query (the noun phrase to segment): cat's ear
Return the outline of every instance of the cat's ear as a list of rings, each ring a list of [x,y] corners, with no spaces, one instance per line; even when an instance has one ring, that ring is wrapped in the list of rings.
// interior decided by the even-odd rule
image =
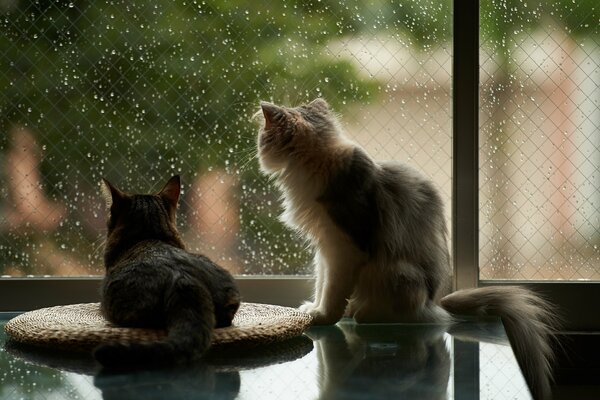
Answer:
[[[176,175],[171,177],[162,190],[158,194],[162,199],[172,206],[173,210],[177,208],[178,201],[180,196],[181,188],[180,175]]]
[[[125,194],[113,185],[106,179],[102,177],[101,188],[102,194],[106,202],[107,208],[111,208],[112,205],[121,201],[126,198]]]
[[[316,99],[310,102],[309,105],[310,106],[317,109],[324,111],[329,111],[330,107],[328,103],[324,99],[320,98],[316,98]]]
[[[260,104],[264,116],[265,122],[265,129],[269,129],[271,126],[279,124],[281,122],[281,118],[285,115],[284,109],[271,103],[262,101]]]

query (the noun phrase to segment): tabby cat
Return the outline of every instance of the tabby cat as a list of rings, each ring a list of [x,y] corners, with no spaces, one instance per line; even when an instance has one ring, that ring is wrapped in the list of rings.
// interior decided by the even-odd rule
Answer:
[[[152,343],[109,343],[95,348],[94,357],[105,366],[114,366],[131,364],[157,364],[189,362],[201,356],[210,345],[214,328],[229,326],[240,304],[240,296],[234,280],[231,274],[204,256],[187,252],[176,227],[176,212],[181,189],[179,176],[173,176],[158,194],[149,195],[124,193],[107,181],[103,180],[103,187],[110,211],[104,261],[106,273],[102,286],[101,311],[107,320],[119,326],[167,329],[168,335],[164,341]]]
[[[315,251],[316,284],[313,301],[305,303],[301,308],[312,315],[315,324],[334,324],[345,314],[360,322],[430,322],[453,323],[452,314],[493,315],[501,317],[521,365],[536,396],[543,397],[549,393],[550,362],[552,358],[551,342],[554,320],[551,307],[543,300],[523,287],[492,287],[463,290],[451,294],[451,271],[442,198],[433,183],[416,170],[402,163],[375,161],[360,147],[345,136],[338,120],[324,99],[316,99],[308,104],[293,108],[282,107],[266,102],[261,103],[264,124],[258,132],[258,153],[261,170],[274,178],[282,193],[284,210],[282,220],[309,240]]]

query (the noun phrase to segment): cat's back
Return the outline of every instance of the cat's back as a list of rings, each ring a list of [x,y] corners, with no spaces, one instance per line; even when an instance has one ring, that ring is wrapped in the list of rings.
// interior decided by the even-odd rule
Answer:
[[[171,246],[165,248],[166,252],[165,257],[165,264],[176,272],[190,275],[200,279],[210,285],[220,286],[220,283],[225,281],[233,283],[233,277],[229,272],[206,256],[201,254],[190,252],[189,251]]]
[[[379,197],[415,211],[421,210],[438,213],[443,211],[443,203],[439,191],[433,182],[419,170],[407,164],[394,161],[383,161],[378,163],[380,167],[378,178]]]
[[[152,240],[140,242],[128,249],[107,272],[103,282],[105,297],[118,293],[119,296],[136,296],[136,290],[144,291],[151,287],[157,289],[164,290],[178,274],[177,270],[183,270],[181,263],[174,255],[174,250],[179,250],[163,242]]]
[[[161,241],[153,240],[143,241],[132,247],[129,251],[116,266],[115,271],[121,269],[141,269],[152,270],[155,274],[158,270],[168,274],[181,274],[194,276],[203,275],[201,276],[218,274],[223,269],[207,257],[203,255],[189,252],[186,250]]]

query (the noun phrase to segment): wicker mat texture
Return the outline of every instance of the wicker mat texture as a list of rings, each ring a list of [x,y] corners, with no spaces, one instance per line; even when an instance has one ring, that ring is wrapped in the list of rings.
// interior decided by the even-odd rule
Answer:
[[[305,335],[301,335],[285,340],[260,344],[253,346],[216,346],[208,350],[197,367],[206,366],[220,372],[240,371],[284,363],[302,358],[313,350],[313,341]],[[99,371],[99,365],[93,357],[91,352],[69,351],[47,347],[33,346],[17,342],[13,340],[5,343],[4,351],[17,359],[33,365],[86,375],[97,375]],[[172,370],[173,366],[166,366],[162,369],[158,367],[157,371]],[[175,372],[182,369],[174,369]]]
[[[10,320],[5,326],[5,330],[10,340],[27,345],[48,347],[73,351],[92,351],[99,343],[112,342],[152,342],[166,338],[166,331],[162,330],[118,327],[106,321],[100,312],[99,303],[84,303],[62,306],[50,307],[24,313]],[[311,317],[307,314],[292,308],[256,303],[242,303],[230,327],[215,329],[212,346],[217,349],[238,346],[249,347],[286,340],[300,335],[310,325]]]

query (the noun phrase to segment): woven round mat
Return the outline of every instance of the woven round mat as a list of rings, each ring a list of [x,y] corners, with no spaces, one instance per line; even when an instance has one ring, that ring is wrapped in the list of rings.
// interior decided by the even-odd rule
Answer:
[[[48,347],[73,351],[91,351],[101,343],[117,341],[125,343],[134,342],[152,342],[166,338],[166,331],[162,330],[118,327],[106,321],[100,312],[99,303],[85,303],[45,308],[24,313],[10,320],[5,326],[5,330],[10,340],[29,345]],[[236,346],[253,346],[285,340],[300,335],[310,325],[311,317],[307,314],[292,308],[254,303],[242,303],[230,327],[215,329],[213,340],[213,348]]]
[[[203,357],[203,364],[211,367],[217,372],[223,372],[240,371],[289,362],[303,357],[313,350],[313,342],[307,335],[300,335],[289,339],[273,342],[268,342],[254,346],[217,346],[210,348]],[[97,375],[99,366],[91,352],[69,351],[59,348],[33,346],[10,340],[4,345],[4,351],[16,359],[38,366],[86,375]]]

